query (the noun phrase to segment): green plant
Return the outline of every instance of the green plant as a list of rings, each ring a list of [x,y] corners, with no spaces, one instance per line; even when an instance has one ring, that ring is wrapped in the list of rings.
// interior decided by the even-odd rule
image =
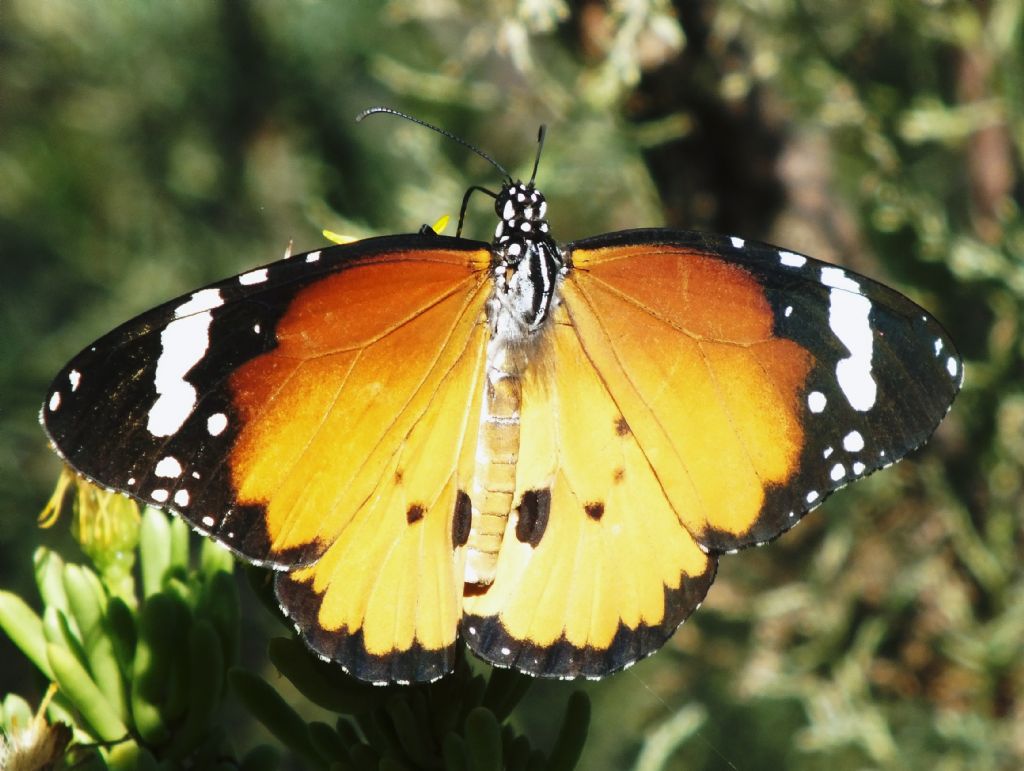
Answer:
[[[25,768],[47,768],[37,757],[56,761],[66,751],[77,767],[123,769],[238,768],[250,771],[277,768],[282,754],[271,744],[261,744],[239,758],[224,721],[229,689],[274,737],[312,769],[446,769],[452,771],[543,770],[570,771],[580,757],[589,721],[589,700],[582,692],[571,696],[557,740],[549,755],[538,750],[507,722],[532,681],[516,672],[495,670],[487,677],[473,672],[463,654],[453,675],[430,685],[380,688],[356,681],[332,664],[318,660],[295,636],[270,640],[269,661],[311,702],[338,715],[334,724],[306,720],[264,677],[239,666],[240,607],[232,554],[209,539],[197,542],[183,521],[149,508],[140,511],[129,499],[78,484],[73,532],[93,564],[73,563],[56,551],[40,547],[34,554],[35,578],[43,608],[38,614],[17,594],[0,590],[0,626],[26,657],[55,687],[35,718],[25,700],[9,694],[0,705],[3,751],[12,756],[19,751]],[[250,571],[258,595],[280,619],[266,570]],[[43,516],[44,524],[54,523],[59,502],[74,479],[65,474]]]

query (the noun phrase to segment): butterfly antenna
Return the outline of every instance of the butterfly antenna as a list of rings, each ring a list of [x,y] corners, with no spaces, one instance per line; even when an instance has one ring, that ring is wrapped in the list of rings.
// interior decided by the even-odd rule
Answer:
[[[385,106],[377,106],[365,110],[356,117],[356,121],[359,122],[371,115],[380,113],[393,115],[402,118],[430,129],[464,146],[491,164],[511,183],[513,178],[503,166],[490,156],[475,146],[450,132],[428,122]]]
[[[535,161],[530,179],[530,186],[534,183],[538,169],[546,135],[546,125],[542,124],[539,128],[538,133],[538,146]]]

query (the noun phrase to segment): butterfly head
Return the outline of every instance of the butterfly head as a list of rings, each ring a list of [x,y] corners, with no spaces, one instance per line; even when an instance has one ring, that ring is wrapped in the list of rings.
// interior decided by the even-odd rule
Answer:
[[[499,247],[518,240],[550,238],[546,215],[547,205],[543,194],[535,188],[533,182],[505,183],[495,199],[495,211],[500,219],[495,232],[494,246]]]

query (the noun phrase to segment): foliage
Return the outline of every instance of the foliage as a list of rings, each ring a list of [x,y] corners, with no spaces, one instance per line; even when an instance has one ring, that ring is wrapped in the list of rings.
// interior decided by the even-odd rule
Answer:
[[[28,596],[35,533],[30,518],[56,471],[33,420],[48,379],[81,345],[132,314],[205,282],[275,258],[293,238],[296,251],[318,246],[322,227],[352,235],[413,230],[457,206],[467,185],[494,181],[480,160],[412,125],[352,125],[351,116],[375,102],[402,107],[475,141],[515,171],[529,168],[538,122],[550,124],[540,178],[559,239],[663,222],[769,240],[844,264],[897,285],[944,320],[968,362],[966,388],[929,447],[909,460],[840,494],[791,534],[767,548],[726,559],[705,605],[664,651],[630,672],[588,687],[595,717],[581,765],[588,768],[1019,768],[1024,762],[1024,410],[1021,318],[1024,305],[1024,83],[1024,11],[1019,0],[898,0],[882,4],[796,0],[648,1],[446,0],[332,3],[96,4],[15,0],[0,7],[0,310],[0,521],[0,583]],[[531,736],[555,738],[549,714],[565,700],[564,683],[537,683],[516,711],[517,726]],[[2,656],[0,691],[31,692],[27,669]],[[471,236],[488,233],[482,207],[468,226]]]
[[[221,768],[272,769],[279,766],[280,754],[269,745],[259,745],[238,759],[224,717],[227,686],[276,739],[312,768],[477,771],[571,771],[579,758],[589,723],[589,699],[580,692],[571,697],[559,735],[549,755],[533,748],[527,737],[504,724],[532,681],[516,673],[496,670],[487,678],[472,673],[463,657],[454,675],[429,686],[380,688],[358,682],[317,658],[295,637],[273,639],[269,649],[270,661],[310,702],[339,715],[334,726],[304,719],[263,677],[239,666],[240,609],[230,552],[204,538],[194,560],[186,523],[149,507],[142,512],[125,497],[100,492],[83,482],[78,489],[75,530],[79,535],[104,533],[115,537],[85,539],[95,567],[65,562],[58,553],[40,547],[35,554],[35,578],[44,609],[40,617],[16,594],[0,590],[0,627],[45,677],[56,685],[55,697],[32,719],[26,702],[11,694],[3,701],[0,724],[11,768],[39,768],[23,758],[38,745],[50,747],[49,730],[62,740],[49,761],[61,759],[64,744],[76,768],[145,769]],[[268,606],[278,615],[266,571],[251,571]],[[139,586],[122,567],[138,559]]]

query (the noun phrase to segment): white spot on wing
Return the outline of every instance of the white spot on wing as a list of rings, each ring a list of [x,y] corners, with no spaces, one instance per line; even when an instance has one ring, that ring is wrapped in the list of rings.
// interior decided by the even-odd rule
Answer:
[[[790,317],[793,311],[793,307],[791,306],[787,306],[784,310],[784,315],[786,318]]]
[[[827,402],[826,396],[821,391],[813,391],[808,394],[807,400],[810,411],[814,413],[820,413],[825,409]]]
[[[260,268],[241,275],[238,278],[239,283],[243,285],[251,285],[265,282],[267,279],[267,268]]]
[[[321,251],[315,251],[307,254],[305,258],[305,262],[310,263],[316,262],[320,259]]]
[[[223,305],[223,299],[218,289],[206,289],[195,292],[191,295],[190,300],[177,307],[174,312],[176,318],[181,318],[196,313],[201,313]]]
[[[959,370],[958,363],[955,357],[951,356],[947,359],[946,367],[951,377],[956,377]]]
[[[866,470],[866,465],[858,461],[852,464],[853,473],[857,475],[861,475]]]
[[[207,515],[202,517],[202,523],[205,527],[212,528],[216,521],[212,516]]]
[[[826,460],[827,459],[832,455],[834,451],[833,447],[830,446],[825,448],[823,452],[823,456]]]
[[[189,504],[190,497],[188,491],[184,489],[180,489],[175,492],[174,501],[178,506],[185,507]]]
[[[154,470],[157,476],[167,478],[176,478],[180,476],[182,472],[182,468],[177,459],[172,456],[166,456],[158,462]]]
[[[159,503],[167,502],[169,496],[168,491],[162,488],[158,488],[153,490],[151,494],[151,498]]]
[[[829,304],[829,325],[834,334],[848,349],[850,356],[842,359],[836,364],[836,373],[839,386],[850,405],[857,411],[867,411],[873,407],[876,399],[877,385],[872,375],[873,335],[869,319],[871,301],[860,292],[860,285],[839,268],[827,267],[821,270],[821,282],[830,287]]]
[[[741,238],[733,236],[729,238],[733,247],[739,249],[743,248],[744,244],[745,244],[745,240]]]
[[[76,391],[81,381],[81,373],[76,370],[70,370],[68,377],[72,392]]]
[[[804,256],[787,251],[779,251],[779,257],[781,264],[790,267],[801,267],[806,264],[807,259]]]
[[[227,418],[225,414],[217,412],[209,416],[207,420],[207,431],[212,436],[216,436],[223,432],[227,425]]]
[[[858,452],[864,448],[864,441],[862,435],[857,431],[855,430],[848,433],[843,439],[843,448],[849,452]]]
[[[61,401],[61,395],[59,391],[54,391],[51,396],[48,405],[50,411],[53,412],[59,409]]]
[[[840,481],[845,475],[845,469],[842,464],[836,463],[832,468],[830,472],[830,476],[833,481]]]
[[[806,496],[806,500],[809,505],[818,499],[819,495],[817,491],[810,491]]]
[[[935,355],[939,356],[943,347],[943,342],[941,338],[936,338],[934,343]]]
[[[194,409],[197,397],[195,388],[185,380],[185,375],[205,356],[209,343],[209,329],[213,315],[207,310],[175,319],[161,333],[161,353],[157,363],[154,381],[154,387],[158,397],[148,413],[147,429],[154,436],[170,436],[177,432]],[[193,298],[203,293],[198,291]]]

